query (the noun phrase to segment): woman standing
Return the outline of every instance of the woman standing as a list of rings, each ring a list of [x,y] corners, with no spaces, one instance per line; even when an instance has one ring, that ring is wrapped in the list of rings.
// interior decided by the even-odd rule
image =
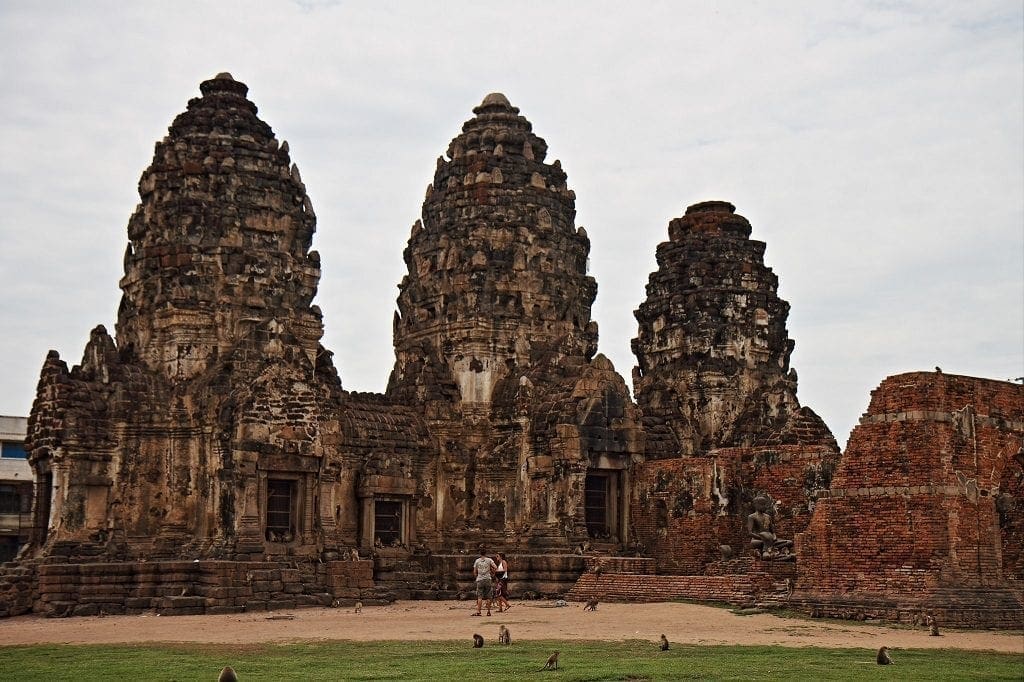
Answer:
[[[507,592],[508,578],[508,563],[502,553],[496,553],[496,559],[497,569],[495,574],[496,582],[496,596],[499,612],[509,609],[510,605],[507,599],[508,591]]]

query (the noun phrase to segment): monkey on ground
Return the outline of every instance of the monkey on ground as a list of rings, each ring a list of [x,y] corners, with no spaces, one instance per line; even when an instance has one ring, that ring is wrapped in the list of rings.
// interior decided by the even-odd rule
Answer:
[[[473,648],[482,648],[484,645],[484,639],[481,635],[474,633],[473,636]]]
[[[881,646],[877,653],[876,660],[877,664],[882,665],[890,665],[894,663],[888,652],[888,648],[885,646]]]
[[[665,634],[662,634],[660,638],[660,651],[667,651],[669,648],[669,642]]]
[[[930,629],[930,636],[941,636],[937,622],[937,621],[933,616],[929,615],[927,618],[927,623]]]
[[[218,678],[218,682],[238,682],[238,677],[232,667],[227,666],[222,669]]]
[[[506,645],[511,645],[511,640],[510,631],[503,623],[499,627],[499,631],[498,638],[499,644]]]
[[[360,614],[362,609],[362,605],[361,601],[357,601],[355,604],[354,609],[355,613]]]
[[[596,611],[598,604],[598,598],[590,598],[586,603],[583,608],[584,611]]]
[[[560,651],[556,650],[549,657],[546,662],[544,666],[537,671],[548,670],[557,670]]]

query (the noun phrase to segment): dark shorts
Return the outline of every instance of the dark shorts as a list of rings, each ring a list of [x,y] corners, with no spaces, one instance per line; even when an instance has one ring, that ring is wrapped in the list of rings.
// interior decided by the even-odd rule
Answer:
[[[493,585],[491,579],[482,579],[476,581],[476,593],[478,598],[483,599],[491,599],[493,594]]]

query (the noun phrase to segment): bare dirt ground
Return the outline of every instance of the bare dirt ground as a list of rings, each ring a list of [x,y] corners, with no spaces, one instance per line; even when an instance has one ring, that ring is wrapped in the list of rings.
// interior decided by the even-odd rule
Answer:
[[[212,644],[239,644],[353,640],[469,640],[475,631],[496,640],[499,623],[509,626],[514,639],[599,640],[657,639],[663,632],[673,643],[714,645],[725,644],[878,648],[883,644],[891,648],[942,648],[997,651],[1024,654],[1024,633],[959,630],[944,630],[941,637],[931,637],[925,629],[896,628],[868,624],[783,618],[768,614],[736,615],[726,609],[682,603],[634,604],[601,604],[596,612],[584,612],[580,603],[556,608],[553,602],[514,602],[509,612],[476,618],[471,602],[405,601],[382,607],[364,607],[360,615],[351,608],[314,608],[244,614],[164,617],[153,615],[48,619],[32,615],[0,620],[0,641],[7,645],[51,643],[73,644],[182,642]]]

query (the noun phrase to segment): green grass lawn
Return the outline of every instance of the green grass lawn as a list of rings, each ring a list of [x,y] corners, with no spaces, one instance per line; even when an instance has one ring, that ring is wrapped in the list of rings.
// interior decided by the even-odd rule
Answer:
[[[874,651],[859,649],[792,648],[755,646],[675,646],[663,653],[651,642],[521,642],[507,648],[489,644],[482,649],[474,650],[469,642],[402,642],[386,641],[244,646],[128,645],[57,645],[0,647],[0,680],[215,680],[222,666],[233,665],[241,680],[483,680],[549,679],[566,680],[885,680],[1024,680],[1024,655],[940,650],[895,650],[895,666],[881,667],[874,663]],[[559,671],[538,671],[554,649],[562,650]]]

